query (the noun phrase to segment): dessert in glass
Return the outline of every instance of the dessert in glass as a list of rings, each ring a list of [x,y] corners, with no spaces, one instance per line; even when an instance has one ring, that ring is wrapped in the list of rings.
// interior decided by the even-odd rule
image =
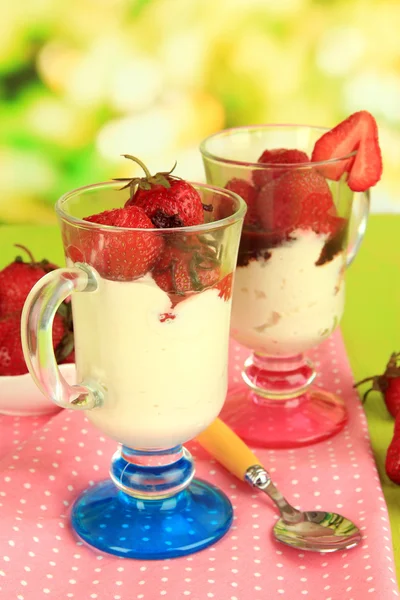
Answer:
[[[206,548],[225,534],[232,522],[232,507],[225,494],[210,484],[194,478],[194,466],[190,454],[182,445],[204,430],[220,413],[227,391],[227,367],[232,283],[243,219],[246,209],[245,203],[235,193],[208,185],[185,183],[200,208],[197,224],[187,226],[193,206],[185,205],[182,218],[159,209],[150,217],[139,201],[128,200],[124,208],[119,208],[125,199],[120,181],[87,186],[68,193],[59,200],[56,206],[68,267],[50,272],[35,285],[26,302],[22,319],[22,333],[25,356],[30,371],[40,389],[59,406],[84,411],[92,425],[121,445],[112,458],[109,480],[98,483],[84,492],[76,501],[72,510],[72,526],[80,538],[101,551],[130,558],[155,559],[181,556]],[[61,302],[70,295],[72,300],[78,384],[71,386],[65,381],[56,364],[51,341],[52,321]],[[136,191],[140,197],[152,186],[161,198],[164,191],[156,177]],[[166,187],[172,188],[179,179],[170,177]]]
[[[346,422],[346,408],[340,397],[313,384],[316,377],[316,370],[306,353],[328,338],[337,327],[343,314],[345,298],[345,272],[357,252],[365,230],[369,206],[369,190],[359,193],[350,189],[347,178],[349,165],[355,164],[356,151],[348,151],[330,160],[310,161],[316,142],[328,131],[317,127],[290,125],[242,126],[217,133],[202,141],[201,148],[207,182],[239,193],[248,205],[239,251],[233,298],[231,332],[234,339],[253,352],[243,365],[242,382],[231,389],[221,417],[248,443],[273,448],[287,448],[305,445],[325,439],[339,432]]]

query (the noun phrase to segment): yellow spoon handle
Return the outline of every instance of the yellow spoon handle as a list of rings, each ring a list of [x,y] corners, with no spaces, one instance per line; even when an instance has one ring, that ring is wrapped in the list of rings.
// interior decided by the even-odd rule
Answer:
[[[257,457],[248,447],[224,422],[217,418],[211,425],[196,438],[200,445],[205,449],[229,471],[241,480],[245,479],[246,472],[250,466],[261,464]]]

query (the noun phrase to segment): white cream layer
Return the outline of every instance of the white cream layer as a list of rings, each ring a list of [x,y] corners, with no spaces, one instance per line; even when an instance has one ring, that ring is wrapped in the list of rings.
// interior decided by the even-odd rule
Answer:
[[[343,276],[345,256],[342,252],[336,255],[331,261],[319,266],[315,264],[319,258],[327,236],[317,234],[312,231],[296,230],[293,240],[270,250],[271,255],[268,260],[251,260],[247,266],[237,268],[235,279],[232,310],[232,333],[236,340],[249,348],[261,353],[278,356],[288,356],[308,350],[329,336],[341,318],[344,307],[345,288]]]
[[[72,297],[78,381],[93,380],[101,383],[108,393],[103,407],[87,412],[89,420],[106,435],[130,447],[147,449],[172,447],[193,438],[210,424],[221,410],[227,390],[227,360],[231,302],[219,298],[218,290],[210,289],[187,298],[172,308],[168,295],[156,285],[151,277],[147,276],[139,280],[127,283],[100,279],[98,291],[90,293],[77,293]],[[175,315],[175,319],[161,322],[160,315],[171,312]]]

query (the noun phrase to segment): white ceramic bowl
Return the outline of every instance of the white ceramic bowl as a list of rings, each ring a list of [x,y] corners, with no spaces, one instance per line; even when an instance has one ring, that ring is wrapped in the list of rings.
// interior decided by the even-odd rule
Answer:
[[[12,376],[0,376],[0,414],[16,416],[34,416],[57,412],[61,409],[42,394],[34,382],[30,374]],[[59,367],[62,374],[68,383],[72,384],[76,383],[76,370],[74,364],[64,364]]]

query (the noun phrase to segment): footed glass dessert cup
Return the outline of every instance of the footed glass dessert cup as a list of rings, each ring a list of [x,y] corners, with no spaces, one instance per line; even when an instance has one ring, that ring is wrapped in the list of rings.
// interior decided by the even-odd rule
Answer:
[[[208,183],[238,192],[248,204],[239,250],[233,297],[231,333],[235,340],[252,351],[243,368],[242,382],[231,389],[221,417],[247,443],[270,448],[290,448],[315,443],[338,433],[346,423],[346,408],[340,397],[313,384],[317,374],[314,366],[305,353],[329,337],[338,325],[343,313],[345,298],[345,273],[357,252],[365,230],[369,209],[369,192],[355,194],[346,184],[346,175],[335,181],[335,174],[350,164],[356,153],[321,163],[309,162],[314,143],[328,130],[314,127],[291,125],[266,125],[234,128],[214,134],[202,142],[201,151]],[[285,148],[296,152],[284,153],[283,164],[277,164]],[[266,162],[257,162],[263,153]]]
[[[210,484],[194,478],[194,466],[190,454],[182,445],[204,430],[220,413],[227,391],[227,369],[232,280],[246,205],[236,194],[207,185],[193,184],[207,208],[206,223],[197,226],[166,229],[138,229],[113,227],[85,221],[84,217],[120,206],[125,199],[118,183],[106,183],[81,188],[63,196],[56,205],[68,267],[53,271],[41,279],[28,296],[22,316],[22,335],[25,357],[31,374],[41,391],[61,407],[85,411],[89,422],[120,445],[111,461],[110,478],[86,490],[76,501],[72,509],[72,526],[81,539],[101,551],[129,558],[157,559],[181,556],[201,550],[221,538],[229,529],[232,519],[232,508],[227,496]],[[60,303],[70,296],[72,300],[78,385],[70,385],[62,376],[56,363],[52,346],[52,322]]]

